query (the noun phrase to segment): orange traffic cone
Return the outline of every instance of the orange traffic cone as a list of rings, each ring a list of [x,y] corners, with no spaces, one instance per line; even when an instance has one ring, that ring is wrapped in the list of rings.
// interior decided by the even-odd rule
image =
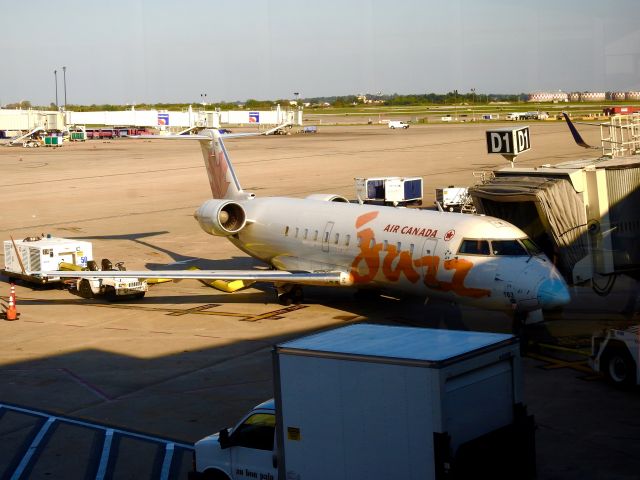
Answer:
[[[10,321],[17,320],[17,312],[14,300],[14,298],[11,294],[9,297],[8,304],[6,312],[6,320]]]

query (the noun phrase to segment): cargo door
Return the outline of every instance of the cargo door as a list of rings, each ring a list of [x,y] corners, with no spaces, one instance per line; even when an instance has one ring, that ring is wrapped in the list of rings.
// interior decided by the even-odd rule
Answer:
[[[327,252],[329,252],[329,247],[331,235],[333,229],[336,222],[330,221],[326,224],[323,234],[322,239],[322,251]]]

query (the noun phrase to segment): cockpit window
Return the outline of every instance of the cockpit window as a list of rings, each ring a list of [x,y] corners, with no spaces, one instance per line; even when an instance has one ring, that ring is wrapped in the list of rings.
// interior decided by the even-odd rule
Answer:
[[[520,240],[530,255],[537,256],[535,255],[539,255],[543,252],[542,251],[532,240],[528,238],[525,238]]]
[[[462,241],[459,250],[458,254],[486,255],[490,255],[489,242],[486,240],[476,240],[468,239]]]
[[[529,256],[529,254],[525,248],[516,240],[491,240],[492,253],[493,255],[502,256]]]

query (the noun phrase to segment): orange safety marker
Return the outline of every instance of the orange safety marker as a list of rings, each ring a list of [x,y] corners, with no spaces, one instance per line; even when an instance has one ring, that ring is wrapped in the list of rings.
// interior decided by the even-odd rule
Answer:
[[[9,297],[7,310],[6,311],[6,320],[10,321],[17,320],[17,312],[15,304],[13,298],[14,297],[10,295]]]

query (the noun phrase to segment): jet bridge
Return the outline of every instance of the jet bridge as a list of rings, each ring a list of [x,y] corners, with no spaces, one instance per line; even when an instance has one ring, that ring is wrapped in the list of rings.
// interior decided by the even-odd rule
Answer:
[[[569,283],[580,283],[592,279],[595,274],[606,275],[626,273],[637,279],[640,275],[640,208],[640,156],[582,160],[534,168],[507,168],[493,172],[493,178],[468,189],[478,212],[504,219],[516,225],[528,234],[556,264]]]

